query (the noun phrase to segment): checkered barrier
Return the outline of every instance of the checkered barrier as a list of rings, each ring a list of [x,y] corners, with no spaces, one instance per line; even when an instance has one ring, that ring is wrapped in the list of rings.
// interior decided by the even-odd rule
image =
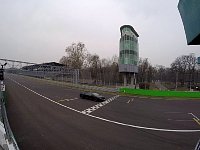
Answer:
[[[105,101],[98,104],[87,109],[81,112],[84,114],[89,114],[94,111],[102,107],[103,106],[104,106],[109,103],[116,99],[118,96],[119,98],[119,95],[115,95],[117,96],[112,97]]]

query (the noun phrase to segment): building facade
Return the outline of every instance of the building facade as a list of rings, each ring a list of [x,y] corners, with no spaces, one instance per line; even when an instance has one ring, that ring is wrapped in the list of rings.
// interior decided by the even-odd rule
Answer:
[[[198,57],[197,60],[197,64],[200,65],[200,57]]]
[[[121,35],[119,47],[119,72],[128,72],[137,73],[138,71],[138,65],[139,53],[138,38],[139,36],[132,26],[128,25],[123,25],[120,29]]]
[[[139,53],[139,49],[138,38],[139,36],[132,26],[128,25],[124,25],[120,27],[120,29],[121,35],[119,45],[119,72],[124,74],[124,84],[126,87],[127,81],[127,75],[131,75],[131,85],[134,84],[135,80],[135,73],[138,73],[138,69]]]

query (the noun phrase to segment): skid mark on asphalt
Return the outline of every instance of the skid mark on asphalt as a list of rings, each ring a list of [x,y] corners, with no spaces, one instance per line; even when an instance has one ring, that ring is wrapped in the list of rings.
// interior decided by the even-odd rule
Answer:
[[[128,124],[124,123],[111,120],[107,119],[92,115],[88,114],[85,114],[80,111],[77,110],[67,106],[59,103],[53,100],[38,93],[25,86],[10,78],[7,79],[9,79],[15,83],[19,85],[33,93],[53,103],[68,109],[73,111],[87,116],[93,118],[103,121],[111,123],[118,125],[134,128],[139,129],[155,131],[166,132],[172,132],[187,133],[200,132],[200,128],[199,130],[195,129],[197,130],[190,130],[192,129],[188,130],[187,129],[185,130],[181,130],[167,129],[155,128],[140,126]]]
[[[89,114],[98,109],[102,107],[116,99],[118,96],[119,98],[119,95],[115,95],[117,96],[112,97],[107,100],[96,105],[82,111],[83,114]]]

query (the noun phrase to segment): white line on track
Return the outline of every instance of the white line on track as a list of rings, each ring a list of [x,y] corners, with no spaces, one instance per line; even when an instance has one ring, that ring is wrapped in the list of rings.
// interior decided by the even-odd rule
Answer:
[[[95,105],[82,111],[82,112],[80,113],[89,114],[102,107],[106,105],[114,100],[118,97],[119,97],[119,95],[115,95],[117,96],[112,97],[105,101],[97,104],[98,105]]]
[[[133,102],[134,98],[132,98],[132,99],[127,101],[126,103],[128,103]]]
[[[200,120],[197,116],[192,113],[187,113],[191,115],[195,118],[197,119],[195,120]]]
[[[176,120],[174,121],[183,122],[192,122],[194,120]]]
[[[184,122],[191,122],[195,120],[176,120],[172,119],[168,119],[166,120],[171,121]]]
[[[71,101],[68,99],[62,99],[64,100],[59,100],[58,102]]]
[[[163,113],[172,114],[179,114],[184,112],[165,112]]]
[[[200,132],[200,130],[182,130],[166,129],[155,128],[147,127],[139,126],[123,123],[115,121],[110,120],[103,118],[95,116],[89,114],[85,114],[80,111],[77,110],[67,106],[61,104],[53,100],[38,93],[25,86],[10,78],[8,78],[12,81],[28,90],[39,96],[44,98],[45,99],[58,105],[71,110],[84,115],[97,119],[107,122],[115,124],[124,126],[138,129],[150,130],[155,131],[171,132],[187,133],[196,132]]]
[[[68,99],[61,99],[63,100],[58,100],[58,102],[69,101]]]
[[[65,99],[59,100],[56,102],[60,102],[69,101],[67,102],[72,101],[78,98],[73,98],[75,99],[71,98],[73,99]]]

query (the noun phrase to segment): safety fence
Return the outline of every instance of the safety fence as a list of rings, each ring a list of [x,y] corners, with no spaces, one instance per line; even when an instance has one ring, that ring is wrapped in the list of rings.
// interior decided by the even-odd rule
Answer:
[[[44,79],[50,82],[62,85],[65,85],[71,87],[79,88],[89,90],[93,90],[107,92],[117,92],[119,91],[119,87],[122,87],[120,86],[115,85],[111,86],[105,86],[100,84],[98,85],[94,84],[82,83],[79,82],[79,70],[73,70],[75,71],[70,73],[62,72],[54,72],[34,71],[16,70],[6,70],[6,74],[9,74],[27,76],[39,79]]]
[[[19,150],[19,148],[16,141],[11,129],[9,123],[7,116],[7,114],[5,104],[5,92],[1,91],[0,92],[0,110],[1,108],[0,116],[1,120],[0,121],[0,147],[5,150]]]
[[[97,91],[108,92],[112,92],[114,93],[119,91],[119,87],[113,87],[97,86],[93,85],[81,84],[77,84],[69,82],[67,82],[60,80],[53,80],[50,78],[42,78],[42,79],[35,76],[28,76],[30,77],[39,80],[45,80],[50,84],[54,84],[62,86],[70,87],[75,88],[86,90]],[[20,75],[26,76],[28,75],[22,74]]]

